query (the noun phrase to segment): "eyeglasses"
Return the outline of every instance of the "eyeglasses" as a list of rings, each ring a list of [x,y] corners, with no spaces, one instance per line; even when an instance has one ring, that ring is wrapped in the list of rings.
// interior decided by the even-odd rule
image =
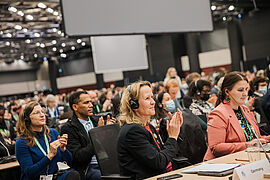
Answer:
[[[37,111],[30,114],[31,115],[40,116],[41,114],[45,115],[45,112],[43,111]]]

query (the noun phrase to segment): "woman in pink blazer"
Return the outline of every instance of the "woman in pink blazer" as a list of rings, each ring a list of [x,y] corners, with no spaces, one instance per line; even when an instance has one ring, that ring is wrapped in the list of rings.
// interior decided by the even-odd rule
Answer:
[[[270,136],[261,136],[257,124],[256,120],[253,114],[247,107],[243,105],[248,95],[248,87],[249,89],[248,81],[244,75],[238,72],[231,72],[226,75],[222,84],[221,89],[219,96],[219,105],[209,114],[207,122],[208,148],[206,153],[204,157],[204,161],[212,159],[229,154],[244,150],[247,143],[252,143],[256,142],[256,138],[252,131],[252,127],[254,128],[256,133],[261,140],[262,143],[266,143],[270,140]]]

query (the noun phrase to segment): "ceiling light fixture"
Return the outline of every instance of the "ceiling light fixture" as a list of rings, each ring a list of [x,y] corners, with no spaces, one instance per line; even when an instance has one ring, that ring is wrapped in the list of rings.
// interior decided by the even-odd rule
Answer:
[[[232,5],[230,5],[228,9],[230,11],[234,10],[236,8]]]
[[[62,52],[60,56],[64,58],[68,57],[67,56],[67,55],[63,53]]]
[[[24,13],[22,11],[18,11],[17,14],[21,16],[24,16]]]
[[[225,17],[223,17],[223,21],[226,21],[228,19]]]
[[[37,58],[39,56],[36,54],[34,54],[34,57]]]
[[[40,46],[40,43],[38,42],[37,41],[36,46]]]
[[[75,50],[75,46],[73,46],[72,45],[71,50]]]
[[[42,42],[40,45],[41,48],[44,48],[45,46],[44,42],[43,44]]]
[[[83,41],[81,39],[77,39],[77,43],[81,43]]]
[[[10,46],[10,42],[8,41],[6,42],[5,43],[6,46]]]
[[[60,14],[56,11],[52,13],[54,14],[52,15],[58,16]]]
[[[81,45],[84,46],[87,44],[84,42],[82,42]]]
[[[34,33],[35,38],[36,37],[40,37],[40,34],[38,33]]]
[[[23,30],[23,32],[27,32],[28,31],[25,27]]]
[[[33,16],[31,15],[26,15],[26,19],[31,20],[33,20]]]
[[[54,47],[52,49],[54,52],[58,50],[56,49],[58,48]]]
[[[214,5],[212,5],[211,8],[211,10],[214,10],[212,11],[216,10],[217,7]]]
[[[64,47],[67,45],[64,43],[62,43],[61,46]]]
[[[53,13],[55,11],[51,8],[47,8],[46,10],[50,13]]]
[[[31,41],[30,39],[26,39],[25,42],[29,44]]]
[[[7,33],[6,35],[9,39],[10,37],[11,39],[12,35],[11,33]]]
[[[38,7],[41,8],[45,9],[47,6],[43,3],[38,3]]]
[[[18,25],[14,25],[16,26],[14,28],[18,30],[22,30],[22,26]]]
[[[9,7],[8,10],[15,13],[16,11],[17,13],[17,9],[14,7]]]
[[[60,49],[59,52],[62,53],[63,53],[63,49]]]

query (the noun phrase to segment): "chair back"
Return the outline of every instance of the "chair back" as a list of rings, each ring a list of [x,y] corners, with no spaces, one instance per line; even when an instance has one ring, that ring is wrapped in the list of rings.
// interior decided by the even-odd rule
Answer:
[[[120,171],[118,163],[117,143],[117,139],[120,128],[119,124],[115,124],[111,125],[108,125],[94,128],[88,131],[94,148],[99,165],[101,172],[102,176],[108,176],[114,174],[120,174]]]

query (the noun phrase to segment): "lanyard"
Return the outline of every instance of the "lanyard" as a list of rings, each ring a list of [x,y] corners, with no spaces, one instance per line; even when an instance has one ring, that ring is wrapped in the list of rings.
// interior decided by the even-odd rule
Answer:
[[[99,106],[97,104],[96,107],[99,114],[100,111]]]
[[[244,127],[242,127],[243,130],[245,135],[246,135],[247,140],[249,141],[253,139],[252,134],[253,134],[250,128],[249,123],[242,111],[240,107],[239,106],[240,110],[240,111],[245,120],[247,124],[248,130],[250,131],[251,135],[249,136],[246,131]]]
[[[147,131],[149,131],[153,138],[159,150],[161,150],[161,149],[158,143],[157,144],[156,136],[155,138],[156,134],[153,134],[148,124],[145,126],[145,127]]]
[[[46,157],[47,154],[46,153],[36,138],[34,136],[34,139],[37,145],[42,152]],[[44,139],[46,144],[47,149],[47,153],[51,152],[50,151],[50,149],[47,137],[48,136],[44,135]]]

